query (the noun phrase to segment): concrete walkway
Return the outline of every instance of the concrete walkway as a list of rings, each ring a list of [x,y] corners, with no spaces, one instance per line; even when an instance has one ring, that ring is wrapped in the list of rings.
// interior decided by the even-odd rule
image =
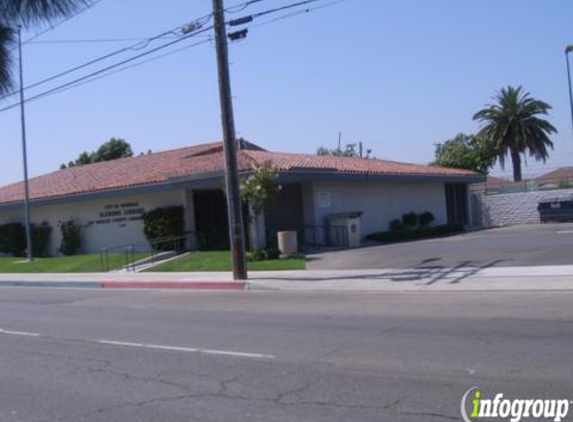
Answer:
[[[0,286],[43,287],[130,288],[238,289],[288,291],[487,291],[532,291],[573,290],[573,265],[563,266],[512,267],[477,268],[469,267],[456,267],[452,268],[430,267],[410,269],[327,270],[256,272],[251,272],[248,283],[233,282],[230,272],[167,273],[129,273],[47,274],[0,274]]]

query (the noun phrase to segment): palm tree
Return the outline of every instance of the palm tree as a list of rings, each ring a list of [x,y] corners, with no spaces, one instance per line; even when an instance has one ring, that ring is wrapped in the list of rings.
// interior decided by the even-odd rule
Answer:
[[[11,88],[11,58],[13,49],[12,45],[14,40],[14,30],[19,24],[28,27],[41,22],[49,22],[59,17],[71,15],[80,8],[89,6],[94,0],[0,0],[0,93],[7,93]]]
[[[524,92],[521,86],[515,88],[510,86],[501,89],[494,98],[498,103],[488,105],[473,116],[473,120],[478,120],[483,124],[479,134],[492,141],[499,152],[500,167],[505,168],[505,158],[510,155],[513,165],[514,181],[522,181],[521,158],[520,154],[528,152],[536,160],[546,161],[549,155],[548,148],[553,149],[553,144],[549,138],[550,134],[557,133],[555,127],[546,120],[542,119],[538,115],[547,115],[551,108],[549,104],[531,97],[530,93]]]

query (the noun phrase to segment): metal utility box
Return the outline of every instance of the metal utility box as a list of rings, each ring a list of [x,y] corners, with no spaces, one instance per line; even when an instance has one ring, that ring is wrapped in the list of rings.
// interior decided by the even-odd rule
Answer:
[[[362,237],[361,223],[363,212],[359,211],[351,212],[333,214],[327,217],[327,225],[328,239],[330,244],[336,246],[356,247],[360,246]]]
[[[569,222],[573,221],[573,200],[555,200],[553,201],[543,201],[538,204],[538,209],[541,223],[556,222]]]

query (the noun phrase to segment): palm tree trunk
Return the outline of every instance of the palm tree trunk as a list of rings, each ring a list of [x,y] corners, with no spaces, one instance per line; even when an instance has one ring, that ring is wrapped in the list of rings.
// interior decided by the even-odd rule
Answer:
[[[513,174],[514,182],[521,182],[522,180],[522,176],[521,159],[519,150],[515,149],[511,151],[511,155],[513,166]]]

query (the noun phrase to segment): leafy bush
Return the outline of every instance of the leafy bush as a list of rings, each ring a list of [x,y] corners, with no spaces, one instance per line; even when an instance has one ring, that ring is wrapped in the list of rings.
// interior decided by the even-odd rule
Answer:
[[[73,220],[69,220],[60,224],[60,230],[62,236],[60,246],[60,252],[67,256],[76,255],[79,251],[81,247],[81,231],[82,227]]]
[[[266,249],[267,260],[274,260],[279,259],[279,258],[281,254],[279,249],[278,248],[270,247]]]
[[[306,256],[303,254],[292,254],[294,255],[289,255],[282,258],[280,259],[289,260],[295,260],[306,259]]]
[[[7,224],[0,225],[0,252],[16,256],[24,256],[26,247],[25,232],[24,226],[20,223],[9,223]]]
[[[254,251],[246,253],[246,258],[248,262],[253,262],[269,260],[274,260],[279,259],[280,255],[280,251],[276,248],[268,248],[266,249],[254,250]]]
[[[9,224],[0,225],[0,252],[16,256],[26,256],[26,238],[25,227],[20,223],[11,223]],[[32,234],[33,256],[45,256],[46,250],[50,240],[52,228],[47,222],[37,225],[32,224]]]
[[[178,205],[157,208],[143,214],[144,234],[148,241],[152,242],[158,239],[184,235],[184,208]],[[153,249],[164,251],[173,249],[173,242],[166,242],[164,243],[153,243]],[[182,239],[180,248],[184,242]]]
[[[250,204],[255,215],[261,215],[264,211],[275,199],[281,190],[281,186],[276,183],[278,175],[276,170],[270,161],[268,161],[257,167],[253,167],[250,174],[246,179],[241,181],[240,191],[242,200],[246,203]]]
[[[419,221],[420,226],[425,227],[426,227],[430,226],[435,219],[434,215],[429,211],[426,211],[419,215],[418,219]]]
[[[403,226],[406,228],[411,228],[417,226],[418,222],[418,216],[415,212],[411,212],[409,213],[403,214],[402,218]]]
[[[366,239],[376,241],[389,243],[390,242],[395,242],[420,239],[434,237],[445,236],[463,232],[463,224],[456,223],[431,227],[421,227],[417,229],[409,230],[390,231],[374,233],[366,236]]]
[[[255,250],[251,252],[247,252],[247,261],[252,262],[263,261],[267,259],[267,254],[265,250],[259,249],[261,250]]]
[[[52,227],[46,222],[41,223],[43,224],[37,225],[32,225],[32,243],[33,255],[41,257],[46,256],[47,248],[50,242],[52,231]]]
[[[390,222],[389,227],[391,231],[395,231],[402,230],[404,226],[401,220],[399,219],[395,219]]]

